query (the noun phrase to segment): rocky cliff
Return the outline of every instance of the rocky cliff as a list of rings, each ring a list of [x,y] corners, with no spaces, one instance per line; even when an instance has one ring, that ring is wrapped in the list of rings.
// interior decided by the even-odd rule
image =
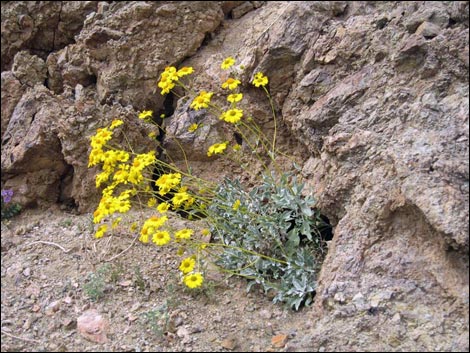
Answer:
[[[302,163],[302,175],[322,210],[334,225],[334,236],[320,276],[315,305],[305,314],[312,323],[311,336],[305,338],[305,348],[335,350],[468,350],[469,262],[469,119],[468,86],[469,54],[469,2],[132,2],[2,2],[2,188],[14,188],[17,201],[25,205],[63,203],[84,212],[92,210],[98,197],[93,178],[97,170],[87,169],[88,138],[101,126],[120,116],[128,124],[126,134],[135,148],[144,151],[155,147],[155,142],[147,138],[148,128],[135,117],[144,109],[173,114],[168,123],[171,136],[164,137],[170,151],[175,137],[194,147],[188,158],[210,177],[214,171],[229,172],[225,161],[210,162],[204,157],[205,145],[217,137],[223,127],[206,117],[200,117],[208,128],[205,140],[188,141],[174,123],[185,115],[184,102],[164,98],[157,92],[156,81],[166,65],[192,65],[197,72],[196,87],[217,90],[220,61],[231,54],[244,64],[246,79],[261,70],[270,78],[270,87],[279,117],[280,143]],[[245,87],[251,110],[268,135],[274,129],[269,107],[254,88]]]

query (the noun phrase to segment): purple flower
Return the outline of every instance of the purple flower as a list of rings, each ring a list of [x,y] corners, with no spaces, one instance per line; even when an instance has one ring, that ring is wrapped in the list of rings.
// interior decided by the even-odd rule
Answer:
[[[5,204],[10,202],[13,195],[13,190],[11,189],[6,189],[8,190],[3,190],[1,191],[1,195]]]

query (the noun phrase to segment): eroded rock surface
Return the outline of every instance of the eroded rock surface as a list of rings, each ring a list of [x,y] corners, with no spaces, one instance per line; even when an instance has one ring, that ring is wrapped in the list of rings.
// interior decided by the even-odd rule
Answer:
[[[16,26],[28,28],[28,17],[13,25],[10,19],[44,10],[19,2],[2,4],[2,57],[7,58],[2,70],[2,186],[17,188],[21,203],[73,201],[81,211],[91,210],[98,196],[93,179],[95,171],[87,168],[88,136],[116,116],[128,122],[128,139],[144,151],[157,143],[147,138],[148,127],[135,119],[138,111],[148,109],[169,114],[166,147],[178,154],[178,142],[191,148],[188,158],[210,177],[217,169],[233,171],[222,159],[208,161],[205,155],[206,147],[229,132],[218,119],[187,110],[187,100],[164,100],[155,87],[160,73],[166,65],[193,65],[196,70],[194,87],[214,91],[214,99],[222,102],[220,63],[226,56],[234,56],[246,67],[240,78],[247,83],[258,70],[268,75],[277,114],[278,144],[291,152],[303,165],[302,174],[322,211],[334,224],[334,236],[320,276],[315,306],[307,313],[313,329],[299,350],[443,350],[468,351],[469,263],[469,121],[468,84],[469,55],[468,2],[334,2],[323,2],[247,2],[153,2],[85,3],[77,12],[74,41],[67,42],[65,33],[52,47],[49,39],[38,39],[40,27],[21,31]],[[270,108],[260,91],[245,83],[246,106],[269,137],[275,130]],[[194,121],[206,126],[196,138],[186,130]],[[53,48],[47,55],[39,55],[32,42]],[[3,29],[9,30],[4,46]]]

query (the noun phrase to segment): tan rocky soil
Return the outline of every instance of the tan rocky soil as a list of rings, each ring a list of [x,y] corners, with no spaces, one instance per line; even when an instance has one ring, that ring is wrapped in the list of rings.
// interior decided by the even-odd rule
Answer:
[[[220,2],[70,1],[3,1],[1,11],[2,34],[1,93],[1,186],[14,191],[13,201],[27,208],[70,207],[83,214],[76,216],[57,211],[27,211],[2,229],[2,350],[267,350],[276,334],[289,335],[284,350],[337,351],[469,351],[469,26],[469,1],[224,1]],[[124,119],[126,136],[117,136],[116,144],[129,141],[137,153],[158,149],[158,141],[146,138],[151,131],[137,116],[143,109],[165,114],[166,134],[159,137],[168,151],[178,151],[182,143],[197,176],[210,179],[228,174],[252,185],[226,158],[208,159],[207,147],[222,140],[238,140],[233,130],[216,116],[190,111],[185,97],[160,95],[155,85],[167,65],[194,67],[194,89],[212,91],[216,102],[226,102],[220,83],[226,78],[219,65],[229,55],[245,68],[241,76],[244,108],[270,137],[277,126],[279,147],[296,157],[307,192],[315,197],[318,208],[335,229],[318,281],[317,297],[312,307],[298,314],[290,313],[256,292],[246,297],[243,282],[214,275],[217,286],[195,296],[181,290],[172,249],[162,250],[136,243],[120,256],[135,238],[126,234],[94,241],[88,214],[95,208],[100,196],[95,187],[96,168],[88,168],[89,137],[116,117]],[[107,343],[89,343],[74,327],[79,317],[93,307],[110,323]],[[87,298],[89,275],[107,271],[105,296],[94,303]],[[259,70],[267,75],[277,117],[277,125],[262,91],[248,84]],[[146,323],[166,301],[171,324],[163,335],[152,329],[152,322]],[[187,126],[202,123],[204,134],[187,136]],[[259,166],[246,156],[245,164],[255,173]],[[242,146],[247,149],[250,141],[243,137]]]
[[[274,305],[261,293],[246,293],[244,280],[233,278],[228,279],[217,273],[211,273],[206,289],[199,291],[188,291],[179,281],[177,268],[179,259],[173,246],[160,248],[134,241],[133,235],[117,232],[113,236],[96,240],[93,236],[93,226],[90,214],[74,215],[52,209],[46,212],[28,211],[14,218],[7,224],[2,226],[2,271],[2,351],[247,351],[258,351],[287,349],[306,350],[309,346],[304,346],[310,325],[305,314],[309,309],[296,313],[280,305]],[[108,322],[107,343],[99,344],[86,339],[77,331],[77,320],[85,311],[95,308]],[[90,275],[103,273],[104,296],[94,301],[90,297]],[[278,335],[288,335],[285,348],[274,348],[271,340]],[[189,226],[199,228],[203,225],[173,216],[172,224],[191,222]]]

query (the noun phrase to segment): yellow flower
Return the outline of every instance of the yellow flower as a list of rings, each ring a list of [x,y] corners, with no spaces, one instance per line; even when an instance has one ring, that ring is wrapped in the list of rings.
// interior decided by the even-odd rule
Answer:
[[[176,72],[178,73],[176,73],[178,77],[181,77],[192,73],[195,70],[191,67],[182,67],[181,69]]]
[[[227,101],[233,103],[239,102],[243,98],[243,94],[241,93],[237,93],[239,94],[231,94],[227,97]]]
[[[170,242],[171,238],[170,239],[170,234],[166,231],[159,231],[155,232],[152,238],[152,240],[156,245],[161,246],[162,246]]]
[[[190,106],[193,110],[198,110],[202,108],[208,108],[213,92],[211,92],[201,91],[199,95],[196,97],[194,99]]]
[[[175,86],[175,84],[170,81],[163,81],[158,84],[158,87],[162,88],[161,94],[164,95],[169,93],[171,89],[173,89]]]
[[[240,120],[243,116],[243,111],[239,109],[231,109],[221,114],[220,119],[225,121],[226,122],[235,124],[236,123],[240,121]]]
[[[129,172],[128,173],[129,166],[126,164],[121,164],[119,167],[119,168],[115,173],[113,177],[113,181],[114,181],[119,184],[119,183],[123,183],[127,184],[128,180]]]
[[[190,288],[196,288],[201,286],[203,282],[203,277],[201,273],[200,272],[196,272],[196,273],[186,275],[183,280],[185,285]]]
[[[159,207],[158,205],[157,209],[160,213],[164,213],[168,211],[170,207],[170,206],[171,205],[166,202],[159,204]]]
[[[99,239],[99,238],[103,237],[108,227],[106,224],[100,226],[95,234],[95,238]]]
[[[206,236],[210,235],[210,230],[206,228],[205,228],[201,230],[201,234],[204,236]]]
[[[97,133],[93,136],[91,138],[91,142],[90,144],[93,149],[101,149],[106,143],[108,141],[112,138],[113,133],[106,128],[99,128],[101,129],[97,129]]]
[[[143,119],[144,120],[152,117],[153,113],[153,111],[149,110],[147,111],[145,110],[138,114],[139,119]]]
[[[152,198],[149,199],[147,205],[149,206],[147,207],[152,207],[156,205],[157,200],[156,199],[152,197]]]
[[[167,67],[165,67],[164,72],[161,74],[162,78],[166,78],[172,81],[177,81],[178,79],[177,71],[175,67],[171,66]]]
[[[236,60],[232,57],[228,57],[222,62],[221,67],[224,70],[229,69],[230,67],[234,65],[235,61]]]
[[[239,80],[231,78],[229,78],[222,84],[222,88],[226,89],[227,87],[229,90],[233,90],[238,87],[238,86],[241,82]]]
[[[163,175],[159,177],[155,183],[155,185],[162,189],[162,188],[169,189],[176,187],[180,182],[181,180],[181,174],[179,173],[172,173],[168,174],[163,174]]]
[[[236,151],[236,152],[241,150],[241,146],[240,144],[236,144],[233,146],[233,150]]]
[[[213,145],[209,147],[209,149],[207,153],[207,156],[211,156],[214,154],[220,154],[224,152],[227,146],[228,142],[224,142],[222,143],[218,143]]]
[[[98,207],[99,208],[95,210],[93,214],[93,223],[97,224],[98,223],[102,220],[105,215],[103,211]]]
[[[182,191],[184,192],[181,192],[175,193],[174,197],[172,199],[173,204],[175,207],[176,208],[180,207],[184,202],[190,199],[190,195],[186,192]]]
[[[154,139],[157,135],[157,133],[153,131],[152,133],[151,131],[148,135],[149,138]]]
[[[91,151],[89,157],[89,162],[88,167],[91,167],[98,164],[103,161],[104,157],[104,153],[102,149],[101,148],[96,148]]]
[[[163,112],[160,116],[161,119],[164,119],[166,116]]]
[[[184,259],[179,267],[179,269],[184,273],[182,274],[186,274],[194,270],[195,265],[196,263],[194,259],[190,257],[185,259]]]
[[[188,128],[188,132],[193,132],[197,130],[199,128],[199,124],[195,123],[194,123]]]
[[[251,83],[257,87],[263,86],[263,87],[268,84],[268,77],[263,75],[263,73],[261,72],[256,73],[254,79]]]
[[[175,239],[177,240],[186,239],[190,239],[191,235],[195,232],[191,229],[183,229],[175,233]]]
[[[110,175],[109,172],[105,171],[103,171],[95,177],[95,180],[96,188],[99,188],[101,185],[102,184],[107,182],[109,178]]]
[[[116,218],[114,221],[113,219],[112,226],[113,229],[117,227],[120,222],[122,221],[122,217],[120,217]]]
[[[111,124],[110,127],[110,129],[113,129],[123,124],[123,121],[119,119],[114,119]]]
[[[236,211],[239,209],[241,202],[238,198],[234,203],[232,207],[233,210]]]
[[[126,199],[120,199],[117,204],[117,212],[124,213],[128,212],[130,210],[131,206],[130,200]]]
[[[146,232],[142,234],[142,232],[140,238],[139,236],[139,241],[141,241],[143,243],[148,243],[149,239],[149,235],[147,231]]]

